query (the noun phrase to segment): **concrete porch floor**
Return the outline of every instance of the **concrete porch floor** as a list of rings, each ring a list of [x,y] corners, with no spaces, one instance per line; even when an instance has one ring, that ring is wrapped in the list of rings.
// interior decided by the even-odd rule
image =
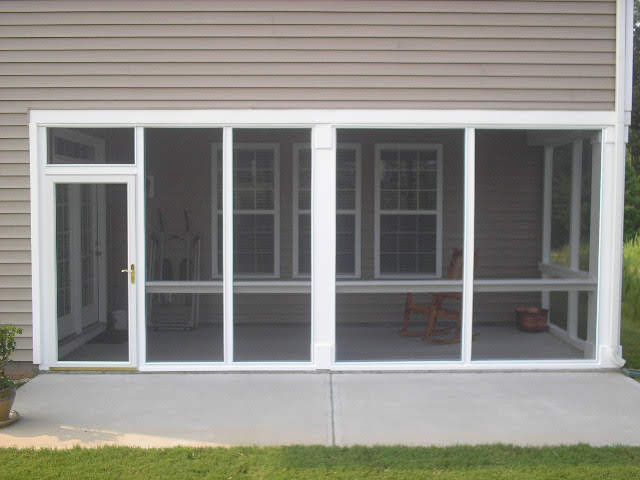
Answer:
[[[73,446],[120,445],[155,447],[182,445],[259,445],[314,444],[332,445],[375,444],[433,445],[508,443],[530,445],[589,443],[593,445],[627,444],[640,446],[640,384],[616,372],[516,372],[512,373],[377,373],[149,374],[103,374],[55,373],[41,374],[18,391],[15,407],[23,417],[15,424],[0,431],[0,446],[61,448]]]

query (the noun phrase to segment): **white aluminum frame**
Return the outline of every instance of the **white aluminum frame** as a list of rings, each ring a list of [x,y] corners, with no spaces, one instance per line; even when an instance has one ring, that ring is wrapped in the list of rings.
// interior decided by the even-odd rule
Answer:
[[[379,279],[436,279],[442,277],[442,253],[443,223],[442,219],[443,189],[443,144],[405,143],[376,143],[374,147],[375,172],[374,177],[374,278]],[[382,149],[411,150],[431,150],[437,153],[437,177],[436,210],[425,210],[421,209],[411,210],[405,210],[399,209],[382,211],[380,203],[381,199],[380,181],[382,168],[380,155]],[[383,213],[390,215],[436,215],[436,259],[435,272],[431,274],[418,273],[412,274],[390,274],[380,273],[380,218]]]
[[[139,194],[144,185],[144,155],[143,127],[165,126],[223,128],[225,164],[231,165],[232,127],[281,128],[312,128],[312,361],[304,363],[231,363],[229,351],[225,351],[225,364],[145,363],[144,338],[144,288],[137,289],[139,336],[133,331],[130,345],[138,345],[134,364],[140,371],[217,371],[314,370],[318,369],[400,371],[427,370],[495,370],[616,368],[620,363],[619,334],[620,313],[622,214],[624,186],[624,124],[623,101],[615,112],[530,111],[328,110],[103,110],[30,111],[30,136],[33,260],[34,359],[44,371],[52,366],[48,351],[51,334],[47,319],[51,312],[47,289],[53,269],[50,264],[52,255],[41,240],[51,230],[46,217],[47,191],[44,186],[49,167],[66,180],[73,179],[75,174],[87,173],[104,182],[106,178],[129,178],[130,192],[137,185]],[[389,363],[369,362],[335,363],[335,289],[346,288],[341,281],[336,281],[334,264],[325,258],[335,258],[335,152],[337,128],[458,128],[465,129],[465,237],[462,360],[453,362],[401,362]],[[602,130],[603,134],[602,181],[600,191],[601,216],[598,242],[600,247],[599,269],[597,351],[594,360],[522,360],[471,361],[471,304],[473,297],[474,160],[475,147],[474,136],[476,128],[489,129]],[[136,127],[135,143],[136,161],[134,165],[96,165],[79,167],[71,165],[46,165],[45,127]],[[583,279],[570,280],[538,281],[534,284],[507,282],[518,291],[587,289]],[[233,291],[232,251],[224,247],[225,322],[231,322]],[[144,280],[144,222],[138,222],[128,231],[137,233],[138,277]],[[504,289],[504,282],[475,281],[475,289]],[[138,217],[144,213],[144,197],[140,194],[134,199],[130,193],[129,202],[137,206]],[[225,228],[225,245],[232,245],[232,229]],[[225,338],[232,341],[232,325],[225,324]],[[225,169],[225,182],[232,184],[231,171]],[[225,215],[224,226],[231,227],[232,215]],[[231,192],[228,188],[223,201],[231,202]]]

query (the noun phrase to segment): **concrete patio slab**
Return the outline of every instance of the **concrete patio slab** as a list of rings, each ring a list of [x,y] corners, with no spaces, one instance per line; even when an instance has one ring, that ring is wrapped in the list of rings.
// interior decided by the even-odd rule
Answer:
[[[41,374],[19,390],[14,407],[23,417],[11,427],[0,431],[0,446],[37,447],[115,445],[142,446],[272,444],[327,444],[330,440],[330,388],[328,375],[296,374]]]
[[[333,376],[335,429],[335,442],[340,445],[369,444],[439,445],[505,443],[523,445],[539,445],[588,443],[595,446],[614,444],[640,445],[640,384],[619,373],[588,373],[562,372],[513,373],[400,374],[379,376],[358,374]]]
[[[181,445],[255,445],[314,444],[332,445],[377,444],[433,445],[505,443],[524,445],[566,444],[582,442],[597,445],[619,444],[640,445],[640,384],[618,373],[537,372],[519,373],[472,373],[204,374],[41,374],[19,390],[15,407],[24,416],[19,422],[0,431],[0,446],[37,447],[57,447],[111,445],[158,447]]]

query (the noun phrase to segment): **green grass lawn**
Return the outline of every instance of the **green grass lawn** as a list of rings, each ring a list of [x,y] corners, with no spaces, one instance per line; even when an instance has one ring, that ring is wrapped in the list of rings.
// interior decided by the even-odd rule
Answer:
[[[207,449],[185,448],[161,449],[144,449],[109,447],[96,449],[46,450],[0,450],[0,476],[3,480],[16,479],[140,479],[145,478],[178,480],[183,479],[415,479],[429,478],[450,479],[575,479],[640,478],[640,448],[624,447],[593,448],[585,445],[562,447],[528,448],[495,445],[474,447],[466,446],[445,448],[377,447],[330,448],[324,447],[222,448]]]
[[[625,368],[640,369],[640,237],[637,237],[625,243],[624,258],[623,295],[622,318],[621,341],[623,349],[623,356],[627,361]]]
[[[625,368],[640,369],[640,322],[632,316],[623,314],[621,337],[621,342],[623,349],[623,356],[626,361]]]

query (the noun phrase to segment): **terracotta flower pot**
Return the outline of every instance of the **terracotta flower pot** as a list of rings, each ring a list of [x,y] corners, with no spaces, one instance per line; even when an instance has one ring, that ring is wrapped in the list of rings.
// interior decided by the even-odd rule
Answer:
[[[542,332],[548,330],[548,310],[535,307],[520,307],[516,309],[516,319],[517,325],[520,330],[533,333],[538,332]]]

